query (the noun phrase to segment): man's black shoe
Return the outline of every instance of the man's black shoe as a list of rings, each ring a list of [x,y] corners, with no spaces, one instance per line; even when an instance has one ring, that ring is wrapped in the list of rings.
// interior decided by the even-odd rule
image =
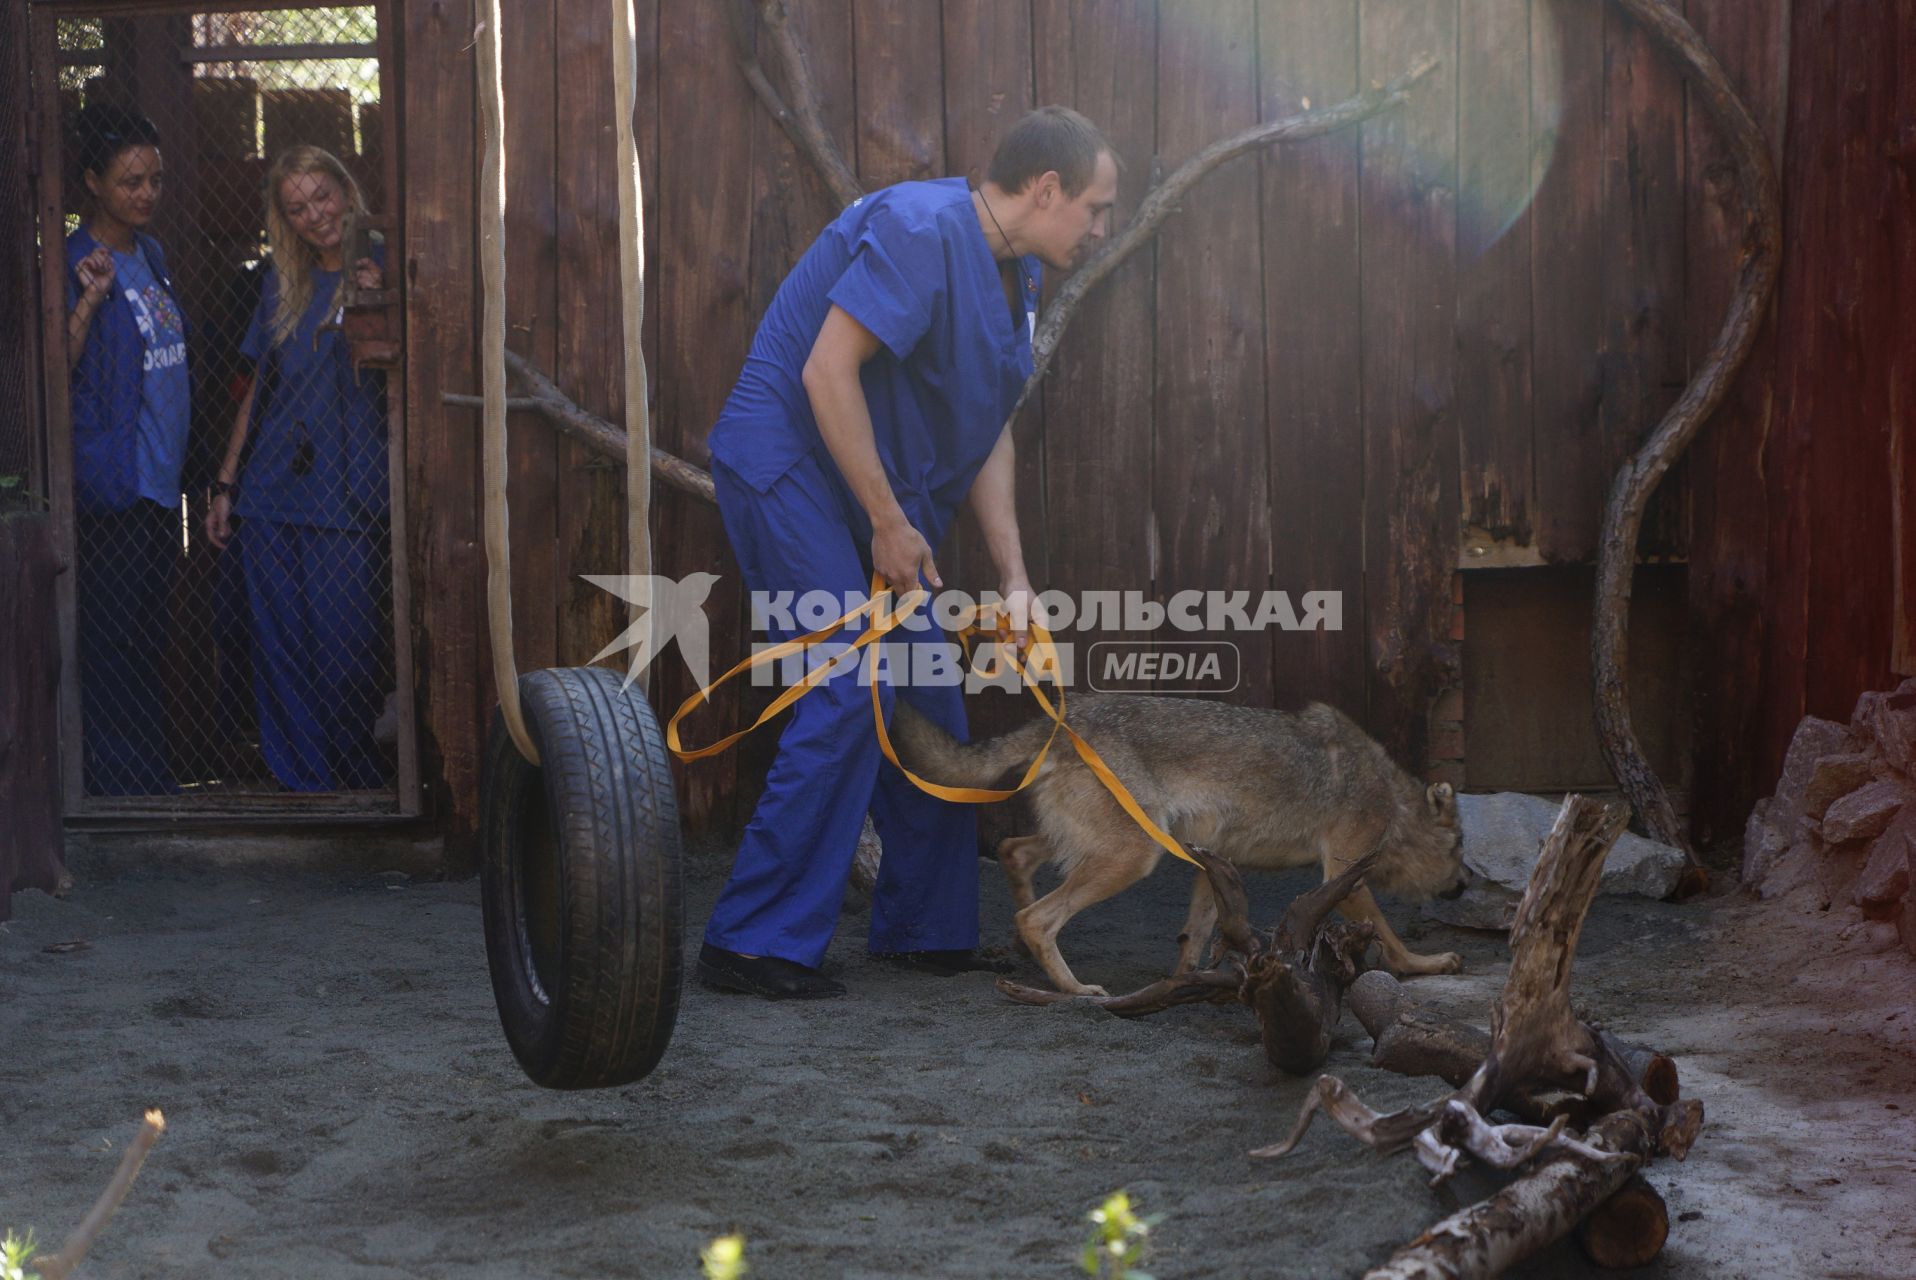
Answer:
[[[843,996],[846,992],[844,985],[811,968],[776,957],[748,957],[705,944],[701,948],[697,975],[705,985],[719,990],[756,995],[770,999],[816,999]]]
[[[874,958],[900,968],[941,977],[951,977],[964,972],[983,971],[1001,973],[1011,972],[1013,966],[1005,961],[981,955],[971,949],[949,949],[945,950],[921,950],[886,953],[874,953]]]

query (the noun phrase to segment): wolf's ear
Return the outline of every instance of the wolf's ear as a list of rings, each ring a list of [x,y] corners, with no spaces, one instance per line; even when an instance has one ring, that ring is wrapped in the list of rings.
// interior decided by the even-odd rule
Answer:
[[[1426,793],[1427,803],[1433,815],[1440,817],[1454,810],[1455,801],[1453,788],[1446,781],[1428,786]]]

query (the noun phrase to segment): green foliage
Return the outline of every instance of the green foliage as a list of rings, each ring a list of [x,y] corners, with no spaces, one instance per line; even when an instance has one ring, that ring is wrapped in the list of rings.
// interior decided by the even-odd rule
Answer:
[[[701,1252],[702,1273],[706,1280],[738,1280],[747,1274],[749,1268],[744,1259],[744,1238],[742,1234],[736,1233],[715,1238]],[[10,1280],[1,1276],[0,1280]]]
[[[37,1280],[36,1274],[25,1271],[27,1266],[38,1246],[30,1229],[24,1238],[17,1237],[10,1229],[0,1241],[0,1280]]]
[[[1165,1215],[1159,1214],[1143,1218],[1136,1217],[1127,1193],[1119,1189],[1086,1215],[1091,1227],[1083,1247],[1081,1265],[1085,1274],[1105,1280],[1152,1280],[1151,1276],[1137,1268],[1149,1254],[1149,1232]]]

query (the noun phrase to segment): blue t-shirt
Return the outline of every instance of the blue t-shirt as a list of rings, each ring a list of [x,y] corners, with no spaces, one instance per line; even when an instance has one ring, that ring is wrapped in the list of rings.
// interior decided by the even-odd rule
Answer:
[[[1029,256],[1020,263],[1025,314],[1012,318],[998,268],[962,178],[899,184],[860,198],[829,224],[784,281],[757,330],[746,364],[708,440],[713,456],[762,492],[807,452],[819,456],[828,475],[843,483],[821,439],[801,378],[803,368],[831,305],[838,305],[880,339],[883,348],[860,371],[878,452],[894,491],[912,517],[938,526],[920,531],[935,543],[995,444],[1032,367],[1029,315],[1037,310],[1040,266]]]
[[[140,496],[173,509],[180,503],[180,481],[189,433],[190,386],[183,321],[177,302],[157,278],[143,251],[137,247],[130,253],[111,251],[116,273],[113,284],[128,303],[145,346],[142,367],[142,397],[135,435],[136,481]]]
[[[240,479],[236,515],[332,529],[360,528],[389,510],[388,461],[383,406],[384,376],[375,370],[354,371],[347,344],[337,327],[338,309],[333,303],[341,272],[314,270],[312,298],[290,338],[276,345],[271,340],[278,295],[278,272],[269,265],[264,272],[260,300],[240,348],[244,357],[259,363],[249,455]]]

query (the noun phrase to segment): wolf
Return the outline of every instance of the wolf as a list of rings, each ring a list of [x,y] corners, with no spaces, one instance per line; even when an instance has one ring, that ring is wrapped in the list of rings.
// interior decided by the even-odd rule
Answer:
[[[1366,886],[1423,897],[1456,893],[1465,883],[1456,800],[1448,783],[1422,787],[1349,717],[1319,702],[1294,713],[1177,697],[1087,694],[1070,699],[1068,721],[1095,750],[1153,820],[1178,841],[1209,847],[1241,868],[1278,869],[1318,864],[1326,881],[1375,850],[1379,858],[1363,885],[1338,905],[1343,915],[1374,924],[1385,964],[1398,974],[1453,973],[1462,967],[1458,954],[1414,955],[1393,932]],[[1057,935],[1073,915],[1143,879],[1165,853],[1129,816],[1066,742],[1055,744],[1029,792],[1039,833],[1006,839],[997,851],[1015,902],[1018,935],[1059,991],[1103,996],[1104,988],[1079,982],[1057,948]],[[923,778],[946,785],[989,787],[1010,769],[1026,767],[1052,727],[1045,717],[989,740],[962,744],[900,700],[891,729],[901,762]],[[1179,943],[1176,973],[1197,968],[1216,924],[1217,910],[1207,876],[1198,875]],[[1064,881],[1041,899],[1034,895],[1033,875],[1047,861],[1059,865]]]

